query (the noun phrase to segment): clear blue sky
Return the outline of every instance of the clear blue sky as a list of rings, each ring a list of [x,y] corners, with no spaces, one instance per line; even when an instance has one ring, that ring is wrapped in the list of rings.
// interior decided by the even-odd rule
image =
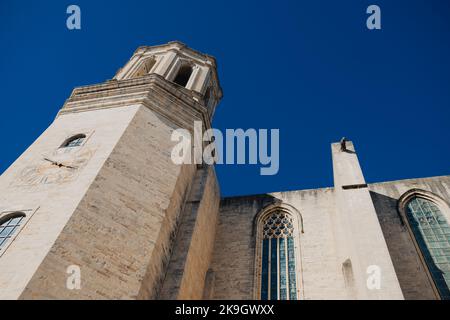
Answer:
[[[140,45],[154,45],[177,40],[217,58],[224,98],[217,111],[214,123],[215,128],[280,128],[280,172],[274,176],[260,176],[257,166],[216,166],[223,196],[332,186],[330,143],[346,136],[355,142],[366,180],[372,182],[450,174],[450,0],[344,1],[135,1],[34,1],[0,0],[0,84],[1,101],[0,125],[3,136],[0,158],[0,172],[4,171],[42,132],[51,122],[74,87],[102,82],[111,78]],[[370,31],[365,27],[366,7],[371,4],[380,5],[382,13],[382,31]],[[69,31],[66,27],[66,7],[71,4],[80,5],[82,12],[82,31]]]

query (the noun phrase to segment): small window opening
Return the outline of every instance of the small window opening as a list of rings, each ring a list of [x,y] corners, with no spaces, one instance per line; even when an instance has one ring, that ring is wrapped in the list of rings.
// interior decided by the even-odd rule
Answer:
[[[149,58],[145,60],[139,68],[137,72],[134,74],[133,78],[140,77],[142,77],[150,73],[150,72],[156,63],[156,60],[153,58]]]
[[[0,250],[8,243],[17,231],[22,223],[26,215],[22,212],[17,212],[8,215],[2,219],[0,219]]]
[[[179,70],[178,73],[173,82],[181,86],[186,87],[187,84],[192,74],[193,70],[191,66],[187,65],[183,65]]]
[[[78,134],[66,140],[61,146],[61,148],[69,148],[81,146],[86,138],[86,135],[82,134]]]

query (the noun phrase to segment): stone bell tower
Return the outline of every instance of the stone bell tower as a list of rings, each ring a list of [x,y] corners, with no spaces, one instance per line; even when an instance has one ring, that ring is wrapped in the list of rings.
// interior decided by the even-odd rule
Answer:
[[[20,226],[10,232],[0,248],[0,299],[153,299],[162,297],[175,298],[202,298],[210,258],[219,203],[219,192],[214,172],[211,167],[192,164],[176,165],[171,161],[171,151],[176,142],[170,141],[173,130],[183,128],[193,132],[194,121],[201,121],[205,129],[211,128],[211,119],[222,95],[217,75],[215,59],[191,49],[178,42],[171,42],[165,45],[138,48],[132,57],[113,79],[103,83],[76,88],[68,99],[52,124],[11,166],[0,178],[0,225],[5,225],[15,216],[21,216]],[[202,259],[193,259],[193,255],[201,255]]]

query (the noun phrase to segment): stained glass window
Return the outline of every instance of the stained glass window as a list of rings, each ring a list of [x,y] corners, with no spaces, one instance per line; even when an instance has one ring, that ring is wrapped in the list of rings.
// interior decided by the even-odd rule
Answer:
[[[268,300],[268,278],[269,280],[268,273],[269,268],[268,264],[269,258],[268,259],[269,251],[269,239],[263,239],[262,256],[262,273],[261,294],[261,299],[264,300]]]
[[[0,220],[0,251],[3,249],[13,236],[17,230],[20,226],[25,216],[26,215],[22,213],[18,213],[9,217],[8,219],[4,220]]]
[[[263,226],[261,272],[261,300],[296,300],[297,296],[295,264],[294,233],[294,226],[292,217],[287,213],[283,211],[276,211],[267,216],[263,222]]]
[[[81,146],[86,138],[86,135],[82,134],[81,134],[74,136],[65,141],[61,147],[62,148],[69,148]]]
[[[426,263],[442,299],[449,300],[450,296],[450,226],[447,220],[440,210],[433,202],[419,197],[415,197],[407,203],[406,210],[407,218],[416,240]]]

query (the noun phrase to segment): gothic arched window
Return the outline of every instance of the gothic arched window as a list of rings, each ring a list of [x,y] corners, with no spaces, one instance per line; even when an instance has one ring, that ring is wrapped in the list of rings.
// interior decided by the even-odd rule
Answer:
[[[262,300],[298,300],[297,268],[296,239],[298,231],[296,227],[296,219],[288,212],[282,209],[274,209],[263,216],[259,223],[260,223],[258,239],[260,252],[260,259],[257,259],[259,265],[257,270],[259,285],[259,298]]]
[[[408,223],[424,260],[441,298],[446,300],[450,298],[450,227],[449,222],[439,207],[434,202],[419,196],[414,196],[405,204],[405,212]]]
[[[185,64],[181,66],[176,76],[173,81],[174,82],[179,85],[183,87],[186,87],[193,72],[193,67],[187,64]]]
[[[25,218],[25,214],[21,212],[17,212],[15,213],[9,214],[5,217],[1,219],[0,220],[0,251],[2,250],[11,239],[20,227],[23,220]]]
[[[84,134],[79,134],[74,136],[73,136],[66,140],[61,146],[61,148],[65,148],[76,147],[81,146],[86,138],[86,135]]]

